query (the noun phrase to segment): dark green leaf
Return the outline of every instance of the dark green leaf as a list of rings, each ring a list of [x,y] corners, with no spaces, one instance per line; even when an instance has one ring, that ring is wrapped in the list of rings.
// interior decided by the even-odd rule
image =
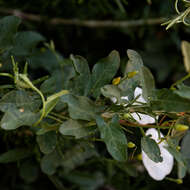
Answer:
[[[143,62],[141,56],[135,51],[131,50],[127,50],[127,52],[129,59],[126,69],[126,74],[130,72],[138,71],[138,73],[133,77],[122,82],[124,83],[120,85],[120,88],[134,88],[134,86],[141,86],[143,90],[143,96],[147,102],[148,100],[149,102],[149,98],[152,94],[152,92],[155,87],[154,80],[153,76],[147,67],[143,66]]]
[[[109,124],[105,123],[105,121],[99,116],[96,117],[96,121],[101,134],[101,138],[105,143],[108,151],[113,157],[115,159],[119,161],[126,161],[127,157],[127,141],[126,137],[124,133],[120,127],[119,123],[119,119],[117,115],[115,115]]]
[[[152,95],[154,88],[155,90],[155,85],[154,78],[152,74],[148,68],[146,67],[142,67],[141,76],[141,80],[142,78],[141,84],[143,92],[143,96],[147,102],[148,102],[150,98]]]
[[[35,162],[31,160],[26,160],[28,161],[23,162],[20,167],[19,169],[19,173],[21,178],[28,183],[31,183],[35,181],[39,176],[39,169],[37,163],[35,163]]]
[[[13,40],[14,36],[16,33],[18,27],[21,21],[20,18],[13,16],[7,16],[0,20],[0,49],[5,49],[11,47],[13,44]]]
[[[119,103],[121,96],[121,90],[117,87],[119,86],[113,85],[105,85],[105,86],[101,88],[101,92],[105,97],[109,98],[113,98],[113,97],[117,98],[118,102]]]
[[[174,93],[180,96],[180,97],[190,99],[190,87],[183,84],[179,84],[181,85],[177,85],[178,89],[174,90]]]
[[[165,89],[161,89],[163,90],[156,90],[151,98],[150,103],[151,101],[151,107],[153,110],[169,112],[185,112],[190,110],[190,100],[185,99],[181,97],[176,94],[171,90]]]
[[[1,120],[1,128],[2,128],[6,130],[13,130],[17,128],[25,125],[27,126],[31,126],[39,119],[39,115],[38,113],[34,113],[28,110],[24,110],[23,108],[23,111],[18,109],[13,109],[11,110],[6,112]]]
[[[37,51],[36,53],[32,53],[34,54],[28,58],[27,61],[28,62],[30,67],[34,69],[38,69],[41,68],[46,69],[49,73],[53,73],[56,70],[61,69],[60,66],[59,62],[56,56],[53,52],[49,50],[45,50],[44,52]]]
[[[105,180],[103,174],[96,171],[96,172],[92,174],[92,173],[77,172],[73,172],[68,174],[63,177],[68,180],[72,183],[77,184],[81,187],[82,190],[95,190],[99,188],[99,187],[103,185]]]
[[[95,149],[92,144],[81,143],[77,145],[76,145],[70,149],[65,152],[62,164],[63,168],[64,166],[64,171],[67,173],[79,166],[80,166],[85,163],[85,161],[93,156],[98,156],[97,151],[96,153]]]
[[[163,161],[163,157],[162,159],[160,149],[158,145],[155,141],[156,140],[152,139],[148,136],[144,136],[141,140],[141,147],[142,149],[152,161],[156,162],[156,163],[161,162]]]
[[[71,120],[68,120],[62,123],[59,129],[60,133],[63,135],[69,135],[73,136],[77,139],[87,136],[88,136],[94,132],[94,127],[90,126],[85,126],[86,123],[80,122],[79,121],[70,119]]]
[[[48,175],[53,175],[56,171],[57,167],[61,164],[61,158],[58,152],[56,150],[52,152],[52,153],[44,155],[44,156],[41,161],[41,166],[42,172],[43,172]]]
[[[2,112],[11,111],[14,109],[21,109],[19,108],[26,109],[31,111],[35,111],[40,107],[41,103],[41,100],[40,100],[38,95],[34,94],[32,94],[23,90],[13,90],[3,96],[0,100],[0,109]]]
[[[90,79],[90,72],[89,68],[88,63],[83,57],[79,56],[75,56],[71,55],[71,59],[73,63],[74,68],[76,73],[76,76],[72,79],[73,86],[71,90],[74,94],[80,95],[84,95],[87,94],[86,89],[87,91],[88,82]]]
[[[176,149],[176,148],[172,146],[169,146],[165,147],[168,151],[171,155],[172,154],[178,163],[179,164],[183,167],[187,167],[186,166],[185,160],[181,153],[177,150]]]
[[[118,69],[120,64],[120,59],[119,54],[118,52],[114,50],[105,58],[101,60],[97,63],[95,65],[93,68],[92,73],[92,77],[90,82],[91,86],[90,95],[91,93],[94,97],[98,97],[100,95],[100,91],[101,87],[102,87],[110,82],[117,72]]]
[[[16,148],[18,149],[13,149],[0,155],[0,163],[6,163],[15,162],[20,160],[31,156],[32,155],[32,151],[28,149],[20,148]]]
[[[69,94],[67,95],[65,95],[60,98],[62,102],[64,102],[68,104],[70,117],[73,119],[78,119],[90,121],[94,119],[98,113],[103,110],[102,107],[95,105],[93,101],[92,101],[88,98],[84,96],[77,96]]]
[[[36,46],[38,43],[45,40],[45,38],[39,34],[35,32],[29,31],[25,32],[18,32],[15,37],[13,46],[14,46],[12,50],[11,51],[13,55],[18,56],[26,56],[32,53],[32,51]]]
[[[48,132],[42,135],[37,136],[37,141],[41,151],[42,152],[45,154],[49,154],[50,153],[56,148],[57,140],[57,136],[55,131],[52,131]]]

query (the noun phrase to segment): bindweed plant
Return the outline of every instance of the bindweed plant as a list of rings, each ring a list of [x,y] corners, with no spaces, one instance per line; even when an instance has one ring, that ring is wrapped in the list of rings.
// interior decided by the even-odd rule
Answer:
[[[71,55],[70,58],[65,58],[56,51],[53,42],[47,44],[44,37],[37,33],[29,31],[23,32],[17,32],[20,21],[19,17],[9,16],[0,20],[0,67],[1,71],[0,98],[0,115],[1,119],[0,128],[1,150],[0,163],[7,165],[16,161],[20,178],[29,183],[36,181],[42,171],[51,180],[57,189],[81,189],[94,190],[106,184],[114,184],[113,180],[122,174],[127,177],[138,178],[138,173],[147,172],[142,169],[142,163],[153,180],[159,181],[165,179],[181,184],[184,178],[190,171],[190,153],[189,149],[190,139],[189,127],[190,123],[190,87],[182,83],[190,77],[189,70],[190,60],[189,56],[190,46],[188,42],[183,42],[182,47],[186,69],[189,74],[172,85],[170,89],[156,89],[153,75],[148,68],[144,66],[140,55],[134,50],[127,50],[128,61],[123,76],[118,76],[118,71],[120,67],[120,55],[115,49],[106,57],[98,61],[90,71],[86,58],[76,55]],[[49,76],[42,76],[38,72],[42,69],[46,70]],[[177,165],[177,172],[171,170]],[[39,74],[40,78],[34,79]]]

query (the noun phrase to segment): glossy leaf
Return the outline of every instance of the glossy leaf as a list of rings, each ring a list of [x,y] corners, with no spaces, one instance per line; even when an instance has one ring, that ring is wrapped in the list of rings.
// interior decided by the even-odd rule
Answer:
[[[105,142],[108,152],[112,155],[113,158],[119,161],[126,161],[127,157],[127,140],[125,135],[119,125],[119,119],[117,115],[115,115],[109,124],[104,121],[100,116],[97,116],[96,121],[101,135],[101,139]]]
[[[163,157],[162,159],[160,149],[159,147],[155,140],[148,136],[144,136],[141,140],[141,147],[142,149],[152,161],[157,162],[155,163],[161,162],[163,161]]]

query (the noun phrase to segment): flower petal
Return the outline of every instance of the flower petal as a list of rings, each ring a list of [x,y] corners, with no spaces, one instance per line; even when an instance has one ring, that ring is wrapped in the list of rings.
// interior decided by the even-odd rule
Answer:
[[[131,113],[132,117],[139,123],[144,125],[147,124],[155,123],[155,119],[152,117],[148,115],[139,113],[138,114],[136,113]]]
[[[146,103],[146,100],[143,98],[143,96],[142,96],[142,89],[138,87],[136,87],[135,91],[134,91],[134,97],[136,98],[138,96],[140,97],[137,99],[137,101],[141,102],[141,103]],[[134,105],[139,105],[139,103],[134,103]],[[140,96],[139,96],[140,95]]]
[[[163,157],[163,161],[158,163],[153,162],[147,155],[143,150],[142,153],[142,159],[143,163],[149,174],[152,178],[159,181],[159,180],[163,180],[171,171],[173,167],[174,161],[173,156],[163,147],[168,146],[166,142],[167,141],[163,141],[163,142],[158,144],[159,148],[160,148],[161,156]],[[146,135],[151,135],[151,138],[155,140],[157,142],[159,142],[158,133],[158,132],[156,129],[152,128],[147,130]],[[162,133],[161,132],[161,137],[164,137]]]

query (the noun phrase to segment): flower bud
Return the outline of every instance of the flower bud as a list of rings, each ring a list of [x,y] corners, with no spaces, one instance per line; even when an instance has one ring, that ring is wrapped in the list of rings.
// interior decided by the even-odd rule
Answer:
[[[141,162],[142,158],[142,154],[138,154],[137,156],[137,160],[140,160]]]
[[[130,117],[132,116],[128,113],[126,113],[123,115],[124,119],[132,118]]]
[[[175,125],[174,129],[177,131],[181,131],[181,132],[185,131],[189,129],[189,126],[182,124],[179,124]]]
[[[132,78],[133,77],[137,74],[138,74],[138,71],[133,71],[131,72],[130,72],[127,74],[128,78]]]
[[[137,146],[132,142],[130,142],[127,144],[128,148],[133,148]]]
[[[183,182],[183,180],[181,179],[176,179],[176,183],[178,184],[182,184]]]
[[[113,85],[118,85],[120,83],[121,77],[116,77],[118,78],[114,78],[112,82]]]
[[[178,151],[180,151],[181,147],[179,146],[177,146],[176,149]]]

